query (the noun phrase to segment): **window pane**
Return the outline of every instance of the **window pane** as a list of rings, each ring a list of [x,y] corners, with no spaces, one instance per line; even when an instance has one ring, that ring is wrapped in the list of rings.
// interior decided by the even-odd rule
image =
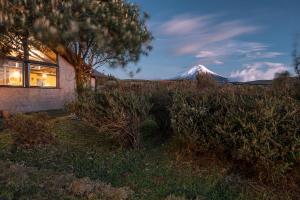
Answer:
[[[13,86],[22,86],[23,84],[23,65],[21,62],[9,61],[4,61],[4,63],[1,63],[0,66],[0,85]]]
[[[30,86],[45,87],[56,87],[57,83],[56,84],[57,68],[53,67],[49,67],[31,64],[30,65]]]
[[[44,49],[41,51],[37,49],[32,46],[30,46],[29,53],[29,60],[38,61],[43,62],[56,64],[56,54],[50,50],[46,49]]]

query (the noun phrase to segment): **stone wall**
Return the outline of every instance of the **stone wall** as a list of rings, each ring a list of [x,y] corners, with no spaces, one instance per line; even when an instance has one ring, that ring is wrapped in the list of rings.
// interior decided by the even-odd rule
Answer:
[[[4,87],[0,87],[0,110],[8,111],[12,113],[21,112],[31,112],[61,109],[64,107],[65,103],[74,99],[75,97],[76,82],[75,79],[75,71],[72,65],[69,64],[66,60],[61,57],[60,56],[58,60],[59,64],[59,77],[60,81],[59,84],[59,88],[55,89],[31,88],[20,88]]]

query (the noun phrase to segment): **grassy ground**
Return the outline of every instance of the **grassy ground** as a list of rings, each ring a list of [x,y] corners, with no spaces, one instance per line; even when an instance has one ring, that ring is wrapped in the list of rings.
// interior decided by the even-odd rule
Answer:
[[[170,150],[169,146],[160,142],[159,138],[148,137],[157,130],[155,124],[148,120],[143,129],[145,148],[138,150],[122,150],[113,145],[109,138],[104,134],[99,133],[94,129],[79,121],[60,116],[53,119],[54,127],[53,131],[57,137],[58,144],[41,149],[29,150],[16,150],[11,147],[11,140],[9,132],[5,131],[0,132],[0,196],[9,199],[93,199],[84,192],[76,193],[69,189],[73,181],[90,179],[94,184],[105,183],[111,186],[117,190],[108,190],[115,193],[125,187],[125,194],[135,192],[127,197],[131,199],[157,200],[162,199],[238,199],[280,199],[271,190],[247,183],[235,176],[229,174],[226,167],[214,162],[206,161],[202,167],[195,169],[190,163],[180,162]],[[127,195],[123,195],[124,191],[121,196],[102,196],[97,199],[126,199]],[[281,195],[282,199],[288,199],[287,195]],[[6,170],[6,168],[13,169],[19,169],[17,174],[15,170]]]

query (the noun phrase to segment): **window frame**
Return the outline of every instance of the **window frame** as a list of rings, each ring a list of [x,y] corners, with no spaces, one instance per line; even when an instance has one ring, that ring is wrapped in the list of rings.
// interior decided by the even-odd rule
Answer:
[[[19,62],[23,64],[22,70],[23,80],[22,86],[4,85],[0,85],[0,87],[17,88],[29,88],[48,89],[59,89],[60,87],[60,81],[59,83],[60,77],[60,70],[58,62],[58,56],[56,53],[56,63],[51,63],[38,61],[30,60],[26,60],[16,57],[10,56],[6,56],[5,55],[4,60],[14,61]],[[52,87],[34,86],[30,86],[30,64],[40,65],[41,66],[55,68],[56,70],[56,86]]]

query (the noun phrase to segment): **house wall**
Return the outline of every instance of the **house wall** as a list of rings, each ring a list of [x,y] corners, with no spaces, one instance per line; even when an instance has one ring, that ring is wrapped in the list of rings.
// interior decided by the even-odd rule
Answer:
[[[91,80],[91,88],[95,90],[96,88],[96,78],[92,77]]]
[[[75,76],[75,71],[72,65],[67,62],[66,60],[61,57],[58,58],[59,68],[59,88],[52,89],[34,88],[22,88],[4,87],[0,87],[0,111],[3,110],[8,111],[12,113],[21,112],[31,112],[61,109],[64,107],[65,103],[70,101],[75,98],[76,83]]]

